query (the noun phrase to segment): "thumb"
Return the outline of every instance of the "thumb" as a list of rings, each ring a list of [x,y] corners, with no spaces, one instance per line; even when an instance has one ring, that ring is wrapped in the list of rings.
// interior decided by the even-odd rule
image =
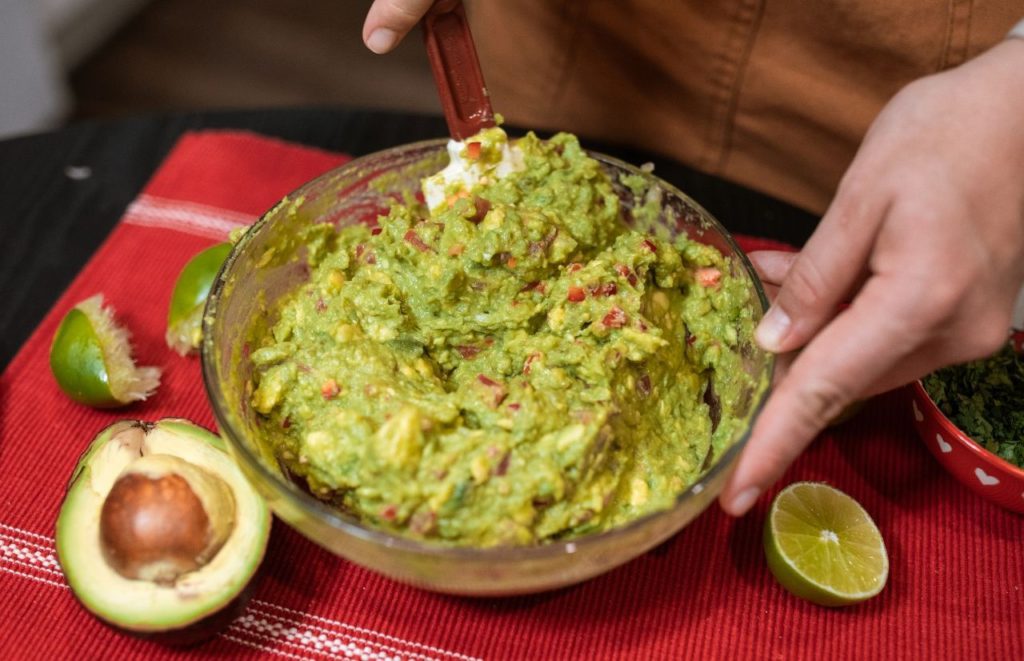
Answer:
[[[409,32],[433,5],[433,0],[375,0],[368,12],[363,28],[362,36],[365,44],[372,51],[378,54],[383,54],[392,50]]]

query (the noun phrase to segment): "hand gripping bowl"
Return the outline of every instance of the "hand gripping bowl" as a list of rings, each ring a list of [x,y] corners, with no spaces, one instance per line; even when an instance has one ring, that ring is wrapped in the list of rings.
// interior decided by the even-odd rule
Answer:
[[[757,384],[735,402],[721,402],[722,413],[746,420],[725,451],[716,456],[698,481],[677,497],[672,507],[607,531],[530,547],[455,548],[404,538],[365,525],[318,500],[288,479],[262,438],[245,390],[252,371],[243,347],[255,328],[266,328],[278,300],[310,277],[298,231],[308,223],[328,220],[340,226],[371,221],[405,191],[418,191],[420,179],[441,169],[447,160],[444,140],[405,145],[359,158],[302,186],[269,211],[247,231],[229,255],[209,296],[203,327],[202,361],[204,382],[220,431],[248,479],[258,488],[278,516],[313,541],[344,558],[396,580],[430,590],[453,594],[491,596],[533,593],[581,582],[630,560],[670,537],[702,512],[717,496],[747,439],[752,422],[766,398],[775,360],[748,340],[742,348],[746,368]],[[612,158],[591,153],[609,173],[622,200],[627,223],[633,194],[617,182],[620,174],[640,175],[660,191],[661,215],[658,228],[643,228],[670,236],[683,232],[716,248],[729,258],[734,272],[749,281],[755,320],[768,308],[763,289],[748,260],[723,227],[704,210],[672,186],[647,173]]]

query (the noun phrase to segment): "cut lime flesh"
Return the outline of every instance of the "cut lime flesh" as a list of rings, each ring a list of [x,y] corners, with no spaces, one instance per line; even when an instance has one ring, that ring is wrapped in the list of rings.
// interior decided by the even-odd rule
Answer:
[[[80,303],[70,310],[62,321],[54,337],[50,353],[50,368],[59,386],[71,399],[84,404],[100,408],[116,407],[148,397],[159,384],[160,370],[154,367],[136,367],[132,359],[129,333],[115,323],[110,307],[104,307],[102,295],[97,295]]]
[[[801,482],[788,486],[773,501],[765,527],[764,542],[769,568],[781,584],[794,595],[824,606],[839,606],[857,603],[877,595],[885,586],[889,571],[889,562],[882,536],[868,513],[854,500],[839,490],[822,483]]]

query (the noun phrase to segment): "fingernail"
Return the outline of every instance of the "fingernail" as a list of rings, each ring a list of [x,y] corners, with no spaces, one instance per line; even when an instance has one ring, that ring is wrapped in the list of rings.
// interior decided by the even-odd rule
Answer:
[[[755,339],[760,346],[768,351],[779,352],[783,341],[789,330],[791,325],[790,317],[777,305],[773,305],[761,321],[755,332]]]
[[[378,54],[382,54],[391,50],[397,42],[397,32],[386,28],[378,28],[372,32],[366,42],[367,47],[372,51]]]
[[[761,492],[759,488],[755,487],[750,487],[743,491],[731,501],[730,506],[731,514],[735,516],[741,516],[747,512],[753,505],[759,497]]]

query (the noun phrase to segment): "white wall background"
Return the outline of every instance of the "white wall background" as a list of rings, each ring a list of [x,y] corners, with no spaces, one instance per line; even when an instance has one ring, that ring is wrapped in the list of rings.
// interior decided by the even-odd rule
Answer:
[[[69,96],[66,83],[67,73],[100,45],[144,4],[147,0],[0,0],[0,138],[43,130],[58,125],[64,118],[69,108]]]

